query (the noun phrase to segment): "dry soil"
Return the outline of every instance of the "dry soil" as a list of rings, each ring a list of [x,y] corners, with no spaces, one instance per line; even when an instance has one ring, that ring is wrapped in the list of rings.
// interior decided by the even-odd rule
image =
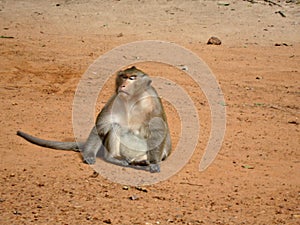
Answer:
[[[137,0],[101,1],[76,0],[36,1],[0,0],[0,77],[0,121],[1,125],[0,148],[1,157],[0,166],[0,224],[205,224],[300,224],[299,198],[300,184],[299,130],[300,74],[300,1],[250,1],[160,0],[155,1]],[[100,175],[94,176],[92,167],[82,163],[80,153],[51,150],[32,145],[16,135],[16,131],[20,129],[40,137],[65,141],[72,139],[72,104],[77,85],[87,68],[100,56],[119,45],[144,40],[157,40],[173,42],[190,50],[205,61],[215,76],[224,94],[226,111],[226,132],[222,147],[216,159],[207,170],[199,172],[199,163],[208,141],[210,129],[210,109],[207,99],[195,82],[181,69],[155,62],[147,62],[136,65],[152,76],[168,78],[185,89],[195,104],[202,130],[194,154],[184,168],[168,180],[140,188],[129,185],[125,186],[111,181]],[[181,125],[175,108],[165,100],[164,102],[175,148],[181,136]],[[102,93],[96,112],[100,110],[114,90],[108,83]],[[207,41],[212,35],[222,40],[222,45],[206,45]]]

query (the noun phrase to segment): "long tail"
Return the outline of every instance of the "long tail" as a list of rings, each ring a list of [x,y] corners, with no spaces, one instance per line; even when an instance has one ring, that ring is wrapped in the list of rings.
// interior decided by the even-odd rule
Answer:
[[[21,137],[34,144],[44,147],[61,150],[72,150],[78,152],[80,152],[84,144],[85,143],[69,142],[63,142],[47,140],[42,139],[32,136],[21,131],[17,131],[17,135]]]

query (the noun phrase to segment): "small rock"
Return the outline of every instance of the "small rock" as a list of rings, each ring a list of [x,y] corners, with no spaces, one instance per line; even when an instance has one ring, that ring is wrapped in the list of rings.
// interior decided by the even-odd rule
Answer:
[[[207,43],[209,45],[221,45],[222,42],[221,41],[219,38],[213,36],[211,37],[210,37]]]
[[[254,166],[248,165],[242,165],[242,168],[249,169],[254,169]]]
[[[110,219],[106,219],[102,221],[107,224],[112,224],[111,220]]]
[[[288,44],[284,43],[275,43],[275,46],[290,46]]]
[[[275,14],[278,14],[282,16],[282,17],[286,17],[287,16],[283,13],[285,12],[280,11],[276,11]]]
[[[299,125],[299,122],[296,120],[289,120],[288,123],[291,124]]]
[[[188,67],[187,66],[183,66],[185,67],[182,67],[183,72],[184,71],[188,71]]]
[[[22,215],[22,213],[17,210],[14,210],[13,213],[15,215]]]
[[[43,183],[36,182],[36,185],[39,187],[44,187],[46,185]]]
[[[180,65],[180,67],[179,65],[180,69],[184,71],[188,71],[188,67],[185,65]]]
[[[125,190],[129,190],[129,187],[127,186],[123,186],[123,188],[121,189]]]
[[[229,6],[231,4],[229,2],[221,1],[220,1],[216,4],[223,6]]]
[[[99,176],[99,173],[95,171],[94,171],[92,175],[90,175],[91,178],[95,178]]]
[[[131,200],[138,200],[140,198],[138,196],[134,195],[133,195],[128,198]]]
[[[89,215],[87,215],[86,218],[86,220],[93,220],[93,217]]]
[[[144,192],[148,192],[149,191],[145,188],[141,187],[136,187],[137,190]]]
[[[120,33],[116,36],[119,37],[123,37],[124,36],[123,33]]]

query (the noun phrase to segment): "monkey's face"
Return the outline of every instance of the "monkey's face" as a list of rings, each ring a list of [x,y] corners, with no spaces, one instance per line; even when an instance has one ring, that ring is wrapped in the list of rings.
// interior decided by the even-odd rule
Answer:
[[[132,74],[124,74],[126,73],[119,75],[118,80],[119,80],[118,83],[119,83],[118,90],[117,90],[119,94],[131,95],[133,94],[134,84],[137,79],[137,76]]]
[[[151,80],[148,75],[147,75],[140,70],[136,69],[135,67],[131,67],[131,68],[119,72],[117,76],[116,83],[116,91],[118,94],[128,98],[139,95],[146,91],[149,87],[151,83]]]

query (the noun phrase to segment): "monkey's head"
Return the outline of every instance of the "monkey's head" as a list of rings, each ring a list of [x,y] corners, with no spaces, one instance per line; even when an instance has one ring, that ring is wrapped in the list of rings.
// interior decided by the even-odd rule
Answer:
[[[149,76],[142,71],[138,69],[134,66],[133,66],[129,68],[118,72],[116,80],[116,92],[129,98],[141,94],[147,90],[150,86],[152,81]]]

